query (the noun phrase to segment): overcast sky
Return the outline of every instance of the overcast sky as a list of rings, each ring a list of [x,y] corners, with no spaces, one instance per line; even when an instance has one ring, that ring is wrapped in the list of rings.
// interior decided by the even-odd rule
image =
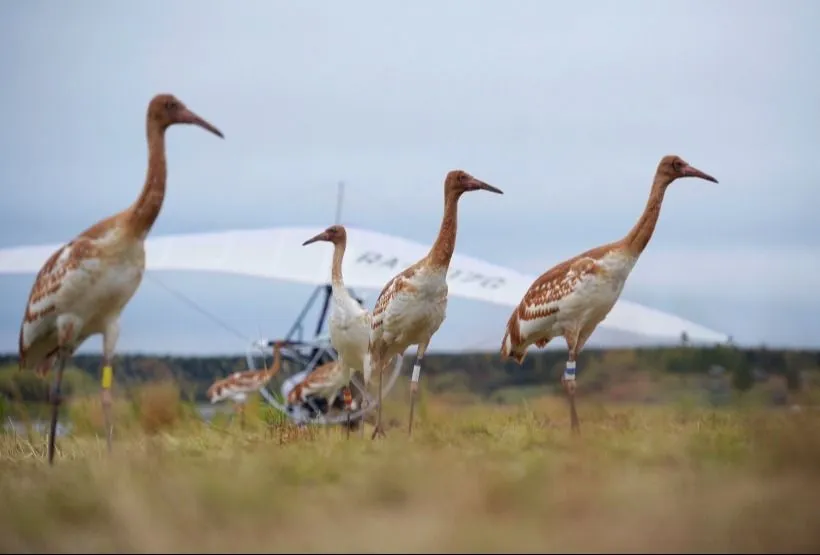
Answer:
[[[333,222],[337,180],[347,182],[343,222],[430,243],[435,235],[442,211],[442,179],[448,170],[459,167],[505,190],[504,197],[477,193],[462,199],[457,251],[534,274],[583,249],[620,238],[640,215],[659,158],[672,152],[719,178],[720,184],[684,179],[670,188],[655,236],[631,276],[622,296],[733,335],[740,344],[820,346],[820,291],[819,146],[820,142],[820,3],[792,1],[589,2],[442,0],[405,3],[376,1],[148,1],[134,2],[9,0],[0,4],[0,120],[0,180],[5,194],[0,209],[0,247],[66,241],[95,221],[128,206],[138,194],[146,171],[145,107],[154,93],[171,92],[224,131],[225,141],[190,126],[168,131],[169,191],[154,234],[284,225],[316,225],[317,231]],[[164,283],[186,294],[243,336],[284,334],[312,288],[233,275],[155,274]],[[120,351],[219,352],[243,350],[244,342],[147,279],[123,315]],[[431,348],[487,342],[497,348],[509,310],[457,299]],[[0,276],[0,351],[16,351],[17,333],[33,276]],[[478,330],[475,321],[497,323]],[[99,337],[84,349],[100,349]]]

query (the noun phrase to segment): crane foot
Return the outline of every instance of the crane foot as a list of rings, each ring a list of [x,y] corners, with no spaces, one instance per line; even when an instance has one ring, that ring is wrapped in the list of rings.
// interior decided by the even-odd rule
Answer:
[[[387,437],[383,428],[379,423],[374,429],[371,439],[374,440],[378,437],[382,438]]]

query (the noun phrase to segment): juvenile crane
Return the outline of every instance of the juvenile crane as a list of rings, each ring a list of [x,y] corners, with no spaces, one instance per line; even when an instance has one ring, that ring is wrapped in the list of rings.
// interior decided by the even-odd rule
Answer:
[[[180,100],[169,94],[159,94],[148,103],[146,122],[148,153],[148,168],[141,194],[130,207],[91,226],[52,254],[44,264],[37,275],[29,296],[19,335],[20,369],[35,368],[40,374],[47,374],[56,361],[57,369],[51,394],[52,410],[48,454],[49,464],[53,464],[56,426],[61,396],[61,383],[65,366],[77,348],[91,335],[103,334],[102,402],[107,433],[107,443],[110,451],[112,432],[110,388],[113,376],[112,362],[119,333],[120,314],[140,285],[145,267],[144,242],[160,212],[165,194],[167,171],[165,148],[165,131],[173,124],[195,124],[223,138],[219,130],[186,107]]]
[[[349,411],[354,408],[353,401],[347,385],[350,379],[349,370],[337,360],[326,363],[316,368],[308,374],[306,378],[292,388],[288,394],[287,399],[288,411],[290,412],[294,406],[306,403],[313,398],[320,398],[326,400],[328,410],[336,404],[337,398],[341,390],[345,409]]]
[[[555,337],[564,337],[568,347],[568,360],[561,381],[569,399],[572,431],[578,432],[580,427],[575,405],[576,377],[576,358],[598,324],[607,316],[619,297],[629,274],[652,237],[667,187],[678,178],[695,177],[717,183],[715,178],[693,167],[678,156],[666,155],[659,163],[645,208],[637,222],[625,237],[615,242],[596,247],[560,263],[548,270],[535,280],[509,318],[501,348],[502,359],[511,358],[521,366],[528,347],[534,343],[538,349],[544,347]]]
[[[251,370],[234,373],[226,378],[215,381],[207,390],[206,394],[212,404],[230,398],[234,403],[235,411],[240,413],[241,422],[244,426],[244,405],[249,394],[258,391],[268,383],[279,371],[281,367],[281,342],[275,342],[273,348],[273,360],[270,368],[259,370]]]
[[[448,290],[446,278],[456,241],[458,201],[464,192],[484,190],[503,195],[501,190],[486,183],[461,170],[451,170],[447,175],[444,184],[444,212],[438,235],[427,255],[392,278],[385,286],[378,297],[372,315],[370,346],[371,361],[379,373],[377,422],[372,437],[385,436],[381,422],[382,410],[382,377],[387,362],[402,354],[411,345],[417,345],[417,354],[411,378],[411,392],[408,434],[412,434],[414,406],[423,358],[430,341],[445,319]]]
[[[329,323],[331,344],[337,352],[339,364],[345,367],[345,371],[350,375],[357,371],[362,372],[365,386],[369,383],[371,375],[370,356],[368,348],[372,315],[351,296],[344,284],[342,273],[342,265],[347,242],[346,229],[341,225],[334,225],[304,242],[304,246],[320,241],[331,242],[334,246],[331,273],[331,281],[333,302]]]

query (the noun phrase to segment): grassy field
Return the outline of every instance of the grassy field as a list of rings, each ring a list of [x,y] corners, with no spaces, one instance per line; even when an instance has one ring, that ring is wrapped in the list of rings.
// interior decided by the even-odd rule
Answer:
[[[3,435],[0,488],[0,550],[6,552],[485,552],[816,552],[820,546],[820,417],[815,410],[724,409],[712,410],[684,406],[648,407],[609,406],[583,401],[580,406],[582,436],[571,437],[565,401],[554,397],[533,398],[517,406],[468,405],[460,407],[426,396],[413,438],[408,439],[405,427],[406,401],[397,393],[386,409],[401,425],[388,430],[388,438],[375,442],[354,432],[348,440],[339,428],[298,430],[286,424],[269,425],[252,409],[247,427],[204,424],[154,400],[164,394],[158,389],[134,412],[120,406],[114,453],[108,457],[103,440],[93,434],[99,416],[92,413],[74,438],[58,438],[59,456],[53,469],[44,462],[45,438]],[[93,411],[94,399],[76,402],[71,411]]]

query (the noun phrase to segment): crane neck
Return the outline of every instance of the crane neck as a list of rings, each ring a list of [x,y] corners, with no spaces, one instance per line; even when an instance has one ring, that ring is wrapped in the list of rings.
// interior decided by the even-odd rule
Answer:
[[[281,365],[281,351],[279,345],[274,345],[274,356],[273,361],[271,366],[266,373],[268,378],[272,377],[277,374],[280,369]]]
[[[432,267],[445,269],[449,268],[449,265],[454,252],[457,232],[457,208],[459,199],[461,195],[459,192],[451,192],[447,191],[445,194],[444,211],[438,235],[428,254],[428,264]]]
[[[626,236],[623,241],[626,248],[633,256],[638,257],[644,250],[652,237],[658,221],[666,189],[671,182],[671,180],[665,176],[657,175],[654,181],[645,207],[641,215],[636,223]]]
[[[334,243],[331,273],[331,282],[334,293],[337,289],[344,290],[344,283],[342,275],[342,264],[346,247],[346,240],[342,240]]]
[[[147,125],[148,164],[145,181],[141,192],[138,198],[128,211],[127,224],[129,230],[133,236],[144,239],[150,231],[160,212],[165,197],[167,177],[167,168],[165,146],[165,128],[149,118]]]

